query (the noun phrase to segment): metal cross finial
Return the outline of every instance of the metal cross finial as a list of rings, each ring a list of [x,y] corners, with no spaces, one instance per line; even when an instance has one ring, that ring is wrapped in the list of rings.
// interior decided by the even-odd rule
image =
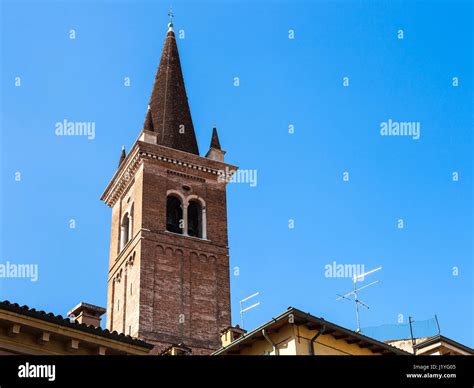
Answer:
[[[170,26],[173,26],[173,20],[174,14],[171,6],[168,13],[168,15],[170,19]]]
[[[169,15],[170,20],[168,24],[168,32],[173,31],[173,18],[174,16],[173,11],[171,5],[168,13],[168,17]]]

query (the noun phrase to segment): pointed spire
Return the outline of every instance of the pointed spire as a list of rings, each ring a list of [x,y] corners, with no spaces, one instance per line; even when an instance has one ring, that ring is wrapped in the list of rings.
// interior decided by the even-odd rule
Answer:
[[[152,116],[150,107],[148,104],[148,108],[146,118],[144,124],[144,128],[142,129],[149,131],[154,132]]]
[[[170,11],[170,22],[163,49],[150,100],[150,107],[145,124],[149,121],[148,129],[152,127],[157,136],[157,144],[194,154],[199,155],[198,147],[190,111],[183,77],[181,67],[180,60],[173,27],[172,11]]]
[[[124,160],[125,160],[126,156],[125,146],[122,146],[121,155],[120,153],[120,158],[118,166],[119,168],[120,166]]]
[[[225,151],[222,150],[221,147],[216,127],[214,125],[213,129],[210,146],[209,150],[206,154],[205,157],[209,159],[224,162],[224,159]]]
[[[213,129],[211,141],[210,146],[210,148],[221,150],[221,148],[220,144],[216,127],[213,128]]]

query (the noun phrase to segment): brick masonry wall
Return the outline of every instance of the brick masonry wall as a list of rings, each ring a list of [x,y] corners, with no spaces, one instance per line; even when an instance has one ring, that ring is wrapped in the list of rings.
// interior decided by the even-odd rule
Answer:
[[[182,342],[193,349],[193,354],[207,354],[220,347],[219,331],[230,324],[230,295],[227,229],[226,192],[225,182],[218,182],[216,175],[182,166],[153,159],[144,159],[141,167],[131,179],[134,183],[122,195],[113,208],[108,301],[107,328],[123,332],[136,336],[156,344],[155,354],[170,344]],[[166,232],[166,201],[168,189],[178,191],[184,196],[197,195],[205,201],[207,214],[207,241]],[[134,239],[116,259],[121,218],[132,201],[134,205]],[[122,275],[119,282],[114,281],[121,269]],[[116,311],[116,303],[120,299],[120,310]],[[135,257],[132,265],[127,264],[131,257]],[[182,157],[183,153],[178,152],[177,157]],[[191,189],[185,190],[183,185]]]
[[[170,174],[169,165],[156,161],[147,161],[144,168],[143,205],[143,228],[149,231],[143,234],[142,249],[142,274],[143,282],[140,305],[140,336],[152,340],[160,340],[166,343],[176,343],[183,342],[194,349],[215,349],[219,347],[219,331],[230,323],[230,301],[225,184],[210,179],[208,174],[197,175],[195,171],[190,171],[186,168],[178,166],[172,170],[187,175],[191,175],[202,180]],[[208,241],[173,234],[166,232],[166,194],[168,190],[175,190],[185,195],[197,195],[206,202]],[[184,184],[192,189],[188,193],[183,189]]]
[[[139,243],[141,231],[142,187],[143,176],[142,169],[138,169],[135,175],[128,179],[129,183],[121,198],[112,208],[112,218],[108,284],[107,322],[106,327],[110,330],[114,330],[128,334],[134,335],[138,334],[139,299],[140,273],[140,247]],[[122,252],[119,249],[120,226],[123,215],[131,210],[133,204],[133,211],[131,239]],[[116,306],[120,302],[120,309]]]

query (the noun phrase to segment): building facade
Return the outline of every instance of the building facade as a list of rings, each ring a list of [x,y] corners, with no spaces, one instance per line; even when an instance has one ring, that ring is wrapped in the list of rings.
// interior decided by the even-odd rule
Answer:
[[[100,325],[101,320],[100,316],[104,313],[104,309],[88,304],[81,303],[69,312],[70,315],[74,314],[74,318],[67,318],[42,311],[38,311],[29,307],[2,301],[0,305],[0,355],[147,355],[153,349],[153,345],[132,337],[102,329]]]
[[[474,355],[474,349],[444,336],[440,334],[432,336],[413,339],[405,339],[386,341],[390,345],[397,347],[414,355]]]
[[[409,353],[401,349],[365,336],[337,325],[333,323],[304,312],[290,306],[286,311],[257,328],[248,333],[243,330],[230,327],[222,332],[222,347],[213,354],[218,355],[272,355],[276,356],[283,355],[322,355],[336,355],[340,356],[349,355],[369,356],[378,355],[408,355]]]

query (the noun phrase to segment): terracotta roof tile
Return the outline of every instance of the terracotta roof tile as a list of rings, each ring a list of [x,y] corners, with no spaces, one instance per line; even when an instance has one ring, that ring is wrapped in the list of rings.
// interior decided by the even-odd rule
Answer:
[[[133,345],[149,349],[153,348],[153,345],[146,342],[115,331],[111,332],[107,329],[103,329],[92,325],[80,324],[76,322],[71,322],[71,320],[60,315],[56,315],[52,313],[48,313],[42,310],[38,311],[25,305],[21,306],[16,303],[12,303],[8,301],[0,301],[0,310],[4,310],[31,317],[57,324],[61,326],[67,327],[103,337],[119,341]]]

